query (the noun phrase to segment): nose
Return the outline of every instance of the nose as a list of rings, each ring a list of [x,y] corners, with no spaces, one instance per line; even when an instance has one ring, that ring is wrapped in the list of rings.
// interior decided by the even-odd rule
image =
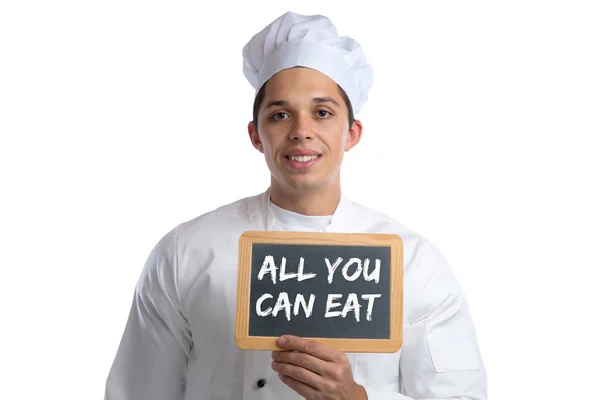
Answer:
[[[290,140],[297,141],[311,140],[313,138],[312,125],[312,121],[310,117],[303,114],[296,115],[296,117],[293,124],[288,136]]]

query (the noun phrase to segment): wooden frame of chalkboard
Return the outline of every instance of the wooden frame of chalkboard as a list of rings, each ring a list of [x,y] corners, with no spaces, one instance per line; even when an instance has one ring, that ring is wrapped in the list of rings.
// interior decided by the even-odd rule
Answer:
[[[396,352],[402,347],[403,301],[403,241],[398,235],[390,234],[359,233],[297,232],[246,231],[239,238],[235,341],[240,348],[258,350],[283,350],[277,344],[278,337],[283,333],[293,334],[318,341],[342,351],[359,352]],[[384,288],[389,302],[379,303],[384,305],[385,315],[376,324],[362,328],[364,332],[362,337],[351,337],[357,325],[343,333],[326,336],[309,334],[315,325],[306,324],[302,335],[292,332],[272,332],[275,323],[263,318],[261,331],[251,332],[251,326],[256,326],[257,316],[251,311],[257,295],[265,296],[263,288],[256,291],[260,293],[252,293],[252,285],[256,283],[256,270],[261,268],[262,282],[271,283],[268,274],[264,269],[267,262],[260,253],[260,247],[274,249],[278,246],[289,248],[293,246],[320,251],[349,246],[365,254],[374,254],[372,250],[384,251],[389,256],[383,264],[387,264],[387,274],[382,274],[380,279],[386,283]],[[306,280],[317,275],[314,271],[302,272],[299,267],[297,273],[285,276],[299,279],[298,274]],[[329,261],[325,274],[333,280],[336,269]],[[272,311],[277,294],[268,295],[271,307],[267,309]],[[303,306],[306,313],[306,300],[301,305],[294,304],[295,313]],[[348,269],[344,269],[344,277],[348,277]],[[336,333],[338,325],[342,319],[338,318],[336,322]],[[285,257],[280,262],[279,266],[285,265]],[[271,280],[276,283],[275,272]],[[338,276],[342,268],[339,262]],[[355,284],[356,282],[345,282],[342,284]],[[273,266],[281,273],[281,268]],[[360,274],[357,269],[354,276]],[[289,322],[290,315],[288,310],[287,314]],[[371,336],[373,331],[378,335]],[[344,305],[337,302],[338,307]],[[253,255],[253,249],[258,253]],[[295,279],[288,279],[291,283]],[[347,247],[342,248],[347,252]],[[363,305],[362,309],[368,308]],[[330,318],[327,322],[334,320]]]

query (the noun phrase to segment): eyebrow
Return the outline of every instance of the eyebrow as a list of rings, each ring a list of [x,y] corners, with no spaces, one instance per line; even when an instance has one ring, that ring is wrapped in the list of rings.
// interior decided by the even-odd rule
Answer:
[[[338,107],[340,107],[339,103],[334,99],[331,97],[316,97],[312,99],[313,103],[318,103],[316,104],[325,103],[331,103]],[[267,110],[272,107],[277,106],[288,106],[289,104],[290,103],[284,100],[275,100],[266,104],[265,109],[266,110]]]
[[[334,99],[331,97],[316,97],[318,98],[313,98],[313,102],[318,103],[323,103],[330,102],[337,106],[338,107],[340,107],[339,103]]]

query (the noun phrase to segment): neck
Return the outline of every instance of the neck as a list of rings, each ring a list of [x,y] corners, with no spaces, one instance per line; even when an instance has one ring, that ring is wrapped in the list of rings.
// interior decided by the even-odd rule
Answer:
[[[284,190],[276,184],[272,184],[270,193],[271,201],[279,207],[299,214],[311,216],[318,216],[333,215],[339,204],[341,196],[341,189],[339,185],[333,185],[322,190],[318,190],[307,192],[289,192]]]

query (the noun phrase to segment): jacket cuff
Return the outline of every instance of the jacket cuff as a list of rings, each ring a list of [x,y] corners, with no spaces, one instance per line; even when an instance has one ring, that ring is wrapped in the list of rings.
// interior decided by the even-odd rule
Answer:
[[[396,392],[384,391],[371,386],[366,385],[362,385],[367,395],[368,400],[415,400],[412,398],[408,397]]]

